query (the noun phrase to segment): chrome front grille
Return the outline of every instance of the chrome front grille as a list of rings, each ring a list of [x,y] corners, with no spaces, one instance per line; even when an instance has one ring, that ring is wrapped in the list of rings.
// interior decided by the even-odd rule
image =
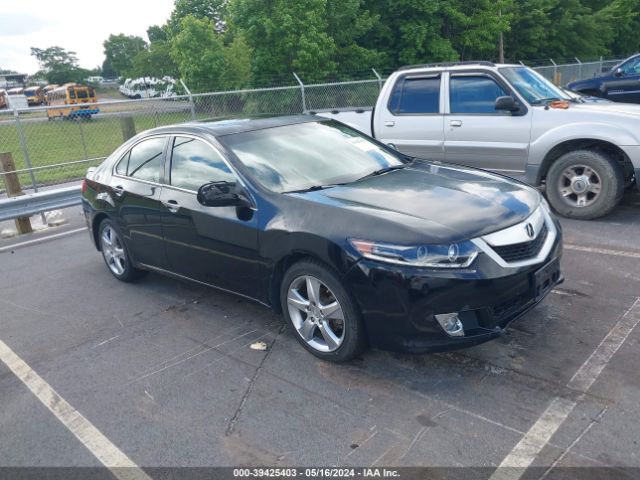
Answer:
[[[527,260],[537,256],[542,248],[547,238],[549,232],[547,226],[543,223],[541,228],[536,238],[531,241],[501,246],[492,246],[493,250],[506,262],[511,263]]]
[[[477,247],[503,268],[518,268],[541,263],[546,259],[556,242],[558,233],[552,218],[544,206],[540,206],[527,218],[523,221],[510,227],[483,236],[472,240]]]

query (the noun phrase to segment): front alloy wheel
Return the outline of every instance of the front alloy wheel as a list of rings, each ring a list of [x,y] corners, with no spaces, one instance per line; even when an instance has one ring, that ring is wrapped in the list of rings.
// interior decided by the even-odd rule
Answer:
[[[285,273],[281,284],[280,297],[283,314],[288,322],[295,331],[295,336],[304,348],[317,357],[334,362],[344,362],[352,359],[364,349],[366,343],[364,326],[356,303],[333,269],[314,259],[309,258],[295,263]]]
[[[624,181],[622,169],[615,159],[605,152],[593,150],[579,150],[566,153],[552,163],[546,176],[546,191],[547,197],[553,208],[561,215],[569,218],[584,219],[594,219],[609,213],[619,202],[623,195]]]
[[[290,318],[297,332],[308,345],[314,349],[323,352],[332,352],[338,349],[344,340],[345,327],[343,310],[335,296],[327,286],[318,279],[310,275],[305,275],[296,278],[290,285],[287,297],[287,303]]]

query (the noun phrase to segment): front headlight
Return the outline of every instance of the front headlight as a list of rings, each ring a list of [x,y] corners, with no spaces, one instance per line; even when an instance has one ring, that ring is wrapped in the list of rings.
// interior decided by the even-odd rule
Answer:
[[[357,239],[349,239],[350,244],[364,257],[370,259],[388,263],[433,268],[464,268],[470,266],[478,254],[478,249],[470,242],[453,243],[448,245],[434,245],[404,246]]]

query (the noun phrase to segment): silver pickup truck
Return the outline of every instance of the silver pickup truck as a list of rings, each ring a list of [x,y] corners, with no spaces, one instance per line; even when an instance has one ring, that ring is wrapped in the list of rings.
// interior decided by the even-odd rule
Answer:
[[[462,164],[498,172],[544,188],[547,198],[555,210],[563,216],[582,219],[593,219],[610,212],[621,199],[625,188],[635,184],[640,189],[640,105],[613,103],[593,103],[571,97],[533,70],[524,66],[475,62],[466,63],[418,65],[401,68],[388,78],[380,93],[375,108],[363,108],[312,112],[345,123],[410,156]]]

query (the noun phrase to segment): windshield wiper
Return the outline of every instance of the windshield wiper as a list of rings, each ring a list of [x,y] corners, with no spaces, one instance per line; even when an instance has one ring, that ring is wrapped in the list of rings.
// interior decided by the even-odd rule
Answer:
[[[358,180],[362,180],[370,177],[377,176],[387,173],[394,170],[402,169],[408,166],[408,162],[407,164],[395,165],[382,168],[374,171],[358,179]]]
[[[311,192],[333,187],[338,185],[340,184],[332,184],[328,185],[315,185],[305,188],[282,192],[286,194],[291,193],[302,193]]]

